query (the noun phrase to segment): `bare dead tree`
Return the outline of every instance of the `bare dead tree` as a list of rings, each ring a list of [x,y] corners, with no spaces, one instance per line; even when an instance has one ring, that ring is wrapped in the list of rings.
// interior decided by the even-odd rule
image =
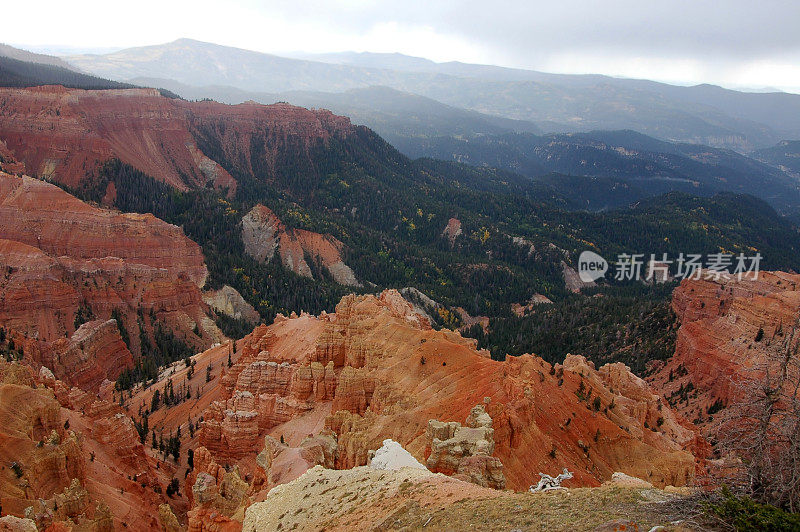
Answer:
[[[794,511],[800,510],[800,360],[799,356],[800,328],[797,323],[785,334],[778,330],[766,350],[766,356],[755,365],[741,372],[735,383],[733,402],[726,408],[720,431],[719,447],[723,455],[733,459],[722,468],[725,483],[758,501],[768,503]]]

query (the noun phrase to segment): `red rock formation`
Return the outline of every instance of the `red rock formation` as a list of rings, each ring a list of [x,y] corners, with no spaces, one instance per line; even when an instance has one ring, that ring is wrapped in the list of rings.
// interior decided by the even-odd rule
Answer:
[[[238,468],[229,471],[217,464],[205,448],[199,447],[195,452],[195,467],[187,477],[186,492],[194,507],[187,513],[188,521],[188,530],[201,531],[240,531],[244,508],[251,503],[247,495],[251,487],[242,480]]]
[[[184,236],[180,228],[163,222],[150,215],[121,214],[87,205],[54,186],[28,177],[15,177],[0,172],[0,265],[4,273],[0,279],[0,325],[27,336],[35,345],[25,351],[29,362],[49,367],[61,379],[96,391],[104,379],[114,379],[122,369],[132,363],[131,354],[121,340],[120,331],[126,329],[133,352],[139,353],[139,318],[136,312],[141,309],[146,331],[152,333],[153,319],[165,324],[191,344],[202,346],[221,339],[221,334],[208,317],[200,290],[207,273],[199,246]],[[99,318],[76,333],[78,310],[84,314],[83,319]],[[114,311],[122,318],[122,325],[109,320]],[[193,331],[196,323],[203,337],[197,337]]]
[[[78,451],[77,440],[67,436],[61,423],[58,402],[44,390],[37,390],[31,386],[34,382],[33,376],[17,370],[13,372],[9,365],[0,362],[5,374],[0,387],[0,459],[7,468],[10,464],[16,471],[3,474],[0,478],[3,508],[5,512],[21,516],[30,499],[47,498],[68,486],[71,478],[82,475],[84,469],[83,460]],[[46,440],[47,444],[37,448],[37,442]]]
[[[735,383],[745,376],[752,376],[750,369],[765,362],[767,352],[772,344],[779,344],[781,340],[795,325],[800,315],[800,275],[777,272],[760,272],[756,280],[753,276],[716,278],[708,274],[697,280],[685,279],[674,292],[672,306],[681,322],[677,337],[675,354],[650,380],[673,405],[695,423],[706,426],[705,431],[714,432],[714,425],[708,408],[716,403],[723,406],[737,400],[737,388]]]
[[[55,179],[74,187],[102,162],[116,157],[150,175],[184,190],[190,184],[204,184],[212,180],[218,186],[235,186],[235,181],[216,164],[205,173],[196,160],[202,158],[188,133],[186,112],[176,102],[163,97],[154,89],[110,91],[85,91],[66,89],[62,87],[41,87],[29,89],[4,89],[0,98],[0,136],[17,159],[25,163],[27,172],[38,177]],[[181,175],[189,176],[190,183],[184,182]]]
[[[337,435],[337,467],[346,468],[366,463],[370,451],[378,448],[386,437],[396,440],[422,462],[429,444],[426,431],[429,420],[464,421],[473,406],[489,398],[487,410],[494,421],[494,456],[501,460],[509,488],[525,489],[536,481],[538,471],[557,472],[566,466],[575,473],[576,485],[597,485],[619,470],[661,485],[687,483],[694,474],[694,458],[688,450],[695,444],[695,432],[640,380],[619,364],[596,369],[581,357],[569,357],[563,366],[552,367],[534,356],[511,357],[505,362],[497,362],[476,351],[474,341],[448,331],[434,331],[396,291],[387,291],[379,296],[347,296],[339,303],[335,316],[280,318],[271,327],[261,326],[243,340],[242,355],[222,379],[224,397],[209,407],[199,439],[219,463],[237,463],[247,471],[247,457],[257,453],[265,434],[285,437],[289,446],[296,446],[309,434],[321,430],[320,420]],[[488,463],[465,466],[464,475],[492,473]]]
[[[11,174],[24,173],[26,166],[15,159],[5,143],[0,138],[0,170]]]
[[[273,170],[281,150],[288,147],[307,150],[317,142],[326,142],[332,135],[345,135],[352,129],[349,120],[326,111],[312,111],[284,104],[266,106],[249,103],[231,106],[210,102],[189,102],[163,97],[154,89],[88,91],[53,86],[26,89],[0,88],[0,140],[5,142],[7,153],[23,164],[29,174],[56,180],[75,187],[102,162],[115,157],[151,176],[181,189],[206,186],[210,182],[216,187],[235,190],[236,182],[228,172],[199,148],[196,140],[209,134],[240,171],[251,173]],[[268,148],[257,161],[251,159],[253,143],[260,143]]]
[[[133,367],[133,357],[120,335],[120,331],[115,320],[98,320],[85,323],[68,339],[57,339],[38,362],[53,371],[59,378],[85,390],[98,390],[101,383],[106,380],[114,382],[124,368]]]
[[[306,258],[313,260],[318,268],[325,268],[338,283],[350,286],[361,286],[350,267],[345,264],[341,256],[343,244],[334,237],[300,229],[287,228],[269,208],[258,204],[242,219],[242,236],[246,252],[260,262],[270,262],[277,251],[284,266],[302,276],[313,278],[312,270]]]
[[[115,257],[128,263],[166,269],[172,278],[183,277],[200,286],[204,284],[207,272],[199,246],[185,236],[180,228],[162,221],[149,214],[125,214],[93,207],[77,199],[55,186],[35,179],[0,174],[0,237],[26,244],[55,257],[66,256],[76,260],[85,260]]]
[[[261,441],[264,432],[311,410],[317,401],[332,400],[337,389],[333,365],[323,366],[317,362],[306,365],[268,360],[268,353],[263,351],[254,356],[243,356],[226,376],[229,382],[236,376],[235,384],[227,392],[233,394],[225,400],[213,402],[205,413],[200,442],[210,450],[222,453],[229,458],[241,458],[251,453]]]
[[[0,280],[2,284],[2,306],[0,306],[0,322],[6,327],[30,333],[32,337],[53,340],[61,338],[70,331],[69,320],[73,321],[80,302],[79,292],[64,280],[63,269],[56,259],[47,255],[39,249],[15,241],[0,240],[0,264],[6,273]]]
[[[146,529],[158,527],[157,508],[165,499],[153,489],[166,483],[165,472],[157,469],[147,457],[130,420],[119,406],[99,400],[75,388],[70,389],[45,369],[37,379],[28,367],[15,363],[10,364],[0,361],[0,460],[4,464],[18,463],[14,470],[0,476],[0,494],[4,514],[31,517],[41,529],[53,525],[55,531],[68,518],[82,528],[96,530],[122,529],[128,526]],[[33,508],[26,516],[26,507]]]
[[[194,103],[186,102],[176,102],[187,114],[191,130],[200,138],[211,136],[215,139],[231,161],[235,161],[238,170],[253,175],[272,174],[282,150],[289,148],[306,153],[318,143],[326,144],[332,137],[345,137],[354,131],[349,118],[335,115],[325,109],[311,110],[282,103],[267,105],[248,102],[233,106],[207,101]],[[252,148],[253,144],[265,147],[264,153],[260,153],[258,159],[253,158],[254,152]],[[306,162],[313,166],[313,161],[309,158]]]
[[[455,243],[455,241],[462,233],[461,221],[453,217],[449,219],[448,223],[445,227],[442,232],[442,236],[446,238],[452,247]]]

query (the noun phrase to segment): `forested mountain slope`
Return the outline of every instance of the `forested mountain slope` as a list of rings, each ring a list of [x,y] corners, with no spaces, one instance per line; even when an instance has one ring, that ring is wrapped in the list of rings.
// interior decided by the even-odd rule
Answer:
[[[555,301],[562,301],[577,287],[567,284],[565,268],[575,267],[578,253],[590,248],[613,260],[618,253],[751,253],[756,249],[765,257],[762,267],[796,269],[800,264],[800,238],[795,228],[762,201],[748,196],[722,194],[706,198],[677,193],[604,213],[574,212],[572,201],[549,186],[509,172],[427,159],[411,161],[368,129],[331,114],[282,105],[195,103],[165,98],[152,91],[83,91],[51,89],[5,90],[0,109],[0,136],[4,159],[20,161],[29,173],[59,183],[81,198],[129,212],[149,212],[180,227],[201,246],[209,271],[208,288],[233,287],[268,321],[279,312],[330,310],[345,292],[414,286],[443,306],[429,309],[437,325],[459,326],[466,317],[457,307],[474,316],[504,316],[515,302],[523,304],[539,293]],[[252,214],[259,204],[275,215],[256,217]],[[50,151],[56,137],[64,148],[57,153]],[[263,247],[248,251],[247,238]],[[355,279],[343,287],[337,280]]]

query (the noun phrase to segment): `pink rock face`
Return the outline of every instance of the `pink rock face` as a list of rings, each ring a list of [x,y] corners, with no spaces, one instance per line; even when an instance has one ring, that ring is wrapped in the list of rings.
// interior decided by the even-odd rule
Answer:
[[[227,375],[238,375],[233,388],[229,390],[230,398],[212,403],[205,415],[200,441],[209,450],[222,453],[227,457],[240,458],[250,453],[264,439],[260,436],[266,431],[310,411],[315,403],[333,400],[337,390],[336,377],[332,363],[325,367],[316,362],[309,365],[295,364],[265,360],[269,356],[263,350],[255,358],[243,357]]]
[[[53,179],[75,187],[102,162],[117,158],[151,176],[180,189],[212,185],[220,189],[235,190],[237,183],[225,169],[198,148],[194,135],[212,135],[230,160],[237,162],[238,170],[250,173],[268,171],[275,167],[277,158],[284,149],[306,149],[318,143],[325,143],[334,135],[348,135],[353,129],[348,119],[323,110],[313,111],[284,104],[266,106],[249,103],[232,106],[209,102],[189,102],[163,97],[154,89],[88,91],[58,87],[39,87],[27,89],[0,89],[0,139],[5,142],[3,149],[20,163],[29,174]],[[252,143],[262,143],[270,148],[256,161],[251,159]],[[16,165],[8,171],[20,171]]]
[[[718,402],[725,405],[737,399],[735,382],[745,376],[752,376],[750,369],[764,364],[770,345],[779,344],[800,316],[800,275],[777,272],[760,272],[758,280],[748,276],[739,281],[736,277],[715,279],[707,276],[698,280],[684,280],[673,294],[673,307],[681,322],[677,337],[675,354],[650,380],[670,402],[688,418],[703,426],[705,431],[713,432],[715,424],[708,412],[709,407]],[[689,393],[680,393],[691,384],[693,390]],[[764,330],[758,342],[759,330]]]
[[[0,111],[0,134],[17,160],[25,164],[27,172],[38,177],[53,178],[74,187],[102,162],[116,157],[150,175],[184,190],[187,186],[181,177],[182,172],[198,184],[208,181],[194,161],[191,139],[187,132],[186,113],[173,102],[160,96],[158,91],[149,89],[106,91],[86,91],[66,89],[62,87],[42,87],[30,89],[4,89]],[[222,177],[220,184],[233,179]]]
[[[84,390],[98,391],[104,381],[114,381],[124,369],[134,366],[133,356],[122,339],[116,321],[112,320],[95,320],[84,324],[68,339],[58,339],[42,358],[41,364],[52,370],[58,378]]]
[[[131,419],[125,413],[117,412],[107,416],[97,416],[92,429],[92,437],[115,454],[118,459],[133,467],[146,457],[143,446],[139,441],[139,437]]]

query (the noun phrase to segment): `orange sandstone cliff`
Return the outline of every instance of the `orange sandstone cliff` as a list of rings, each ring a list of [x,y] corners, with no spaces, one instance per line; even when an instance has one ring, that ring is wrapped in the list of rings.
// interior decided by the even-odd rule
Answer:
[[[681,323],[677,337],[675,354],[649,380],[672,405],[712,435],[715,430],[714,414],[734,401],[741,400],[738,384],[743,378],[753,378],[753,370],[766,362],[768,352],[796,327],[800,312],[800,275],[781,272],[761,272],[756,278],[751,274],[740,279],[735,276],[716,277],[706,274],[700,279],[685,279],[674,292],[672,305]]]
[[[60,530],[70,526],[88,530],[144,530],[160,528],[158,507],[167,501],[163,492],[173,472],[169,464],[159,464],[146,454],[131,420],[121,408],[56,380],[44,367],[36,376],[28,366],[0,361],[0,461],[3,465],[0,475],[0,500],[4,514],[31,519],[40,530]]]
[[[220,398],[209,405],[204,417],[198,442],[217,464],[240,465],[244,477],[256,473],[252,458],[263,449],[265,435],[284,440],[289,448],[298,448],[309,435],[330,430],[336,439],[335,467],[348,468],[365,464],[371,451],[379,448],[386,437],[398,441],[423,464],[431,450],[427,429],[429,420],[464,422],[475,405],[483,404],[493,423],[494,455],[501,460],[508,488],[521,490],[538,481],[538,471],[555,473],[566,467],[575,472],[574,484],[592,486],[610,478],[618,470],[661,485],[683,485],[692,479],[696,463],[690,450],[698,443],[694,430],[647,386],[620,363],[597,368],[580,356],[569,356],[563,365],[552,366],[531,354],[499,362],[476,350],[474,342],[450,331],[434,331],[396,291],[387,291],[379,296],[345,296],[331,315],[278,318],[272,326],[260,326],[241,342],[240,356],[220,378]]]

